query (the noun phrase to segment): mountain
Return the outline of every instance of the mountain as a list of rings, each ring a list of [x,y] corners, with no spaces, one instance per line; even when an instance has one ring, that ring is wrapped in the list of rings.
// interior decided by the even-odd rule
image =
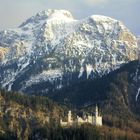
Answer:
[[[55,89],[58,89],[65,86],[77,81],[80,79],[89,79],[94,78],[98,76],[100,77],[108,73],[113,70],[119,68],[123,64],[133,60],[137,59],[137,45],[136,38],[121,22],[116,20],[109,17],[102,16],[98,15],[94,15],[81,20],[77,20],[72,17],[71,13],[65,10],[46,10],[48,11],[43,11],[28,19],[19,26],[18,28],[14,29],[5,30],[0,32],[0,87],[10,90],[23,92],[28,93],[35,93],[33,92],[46,93],[51,92]]]

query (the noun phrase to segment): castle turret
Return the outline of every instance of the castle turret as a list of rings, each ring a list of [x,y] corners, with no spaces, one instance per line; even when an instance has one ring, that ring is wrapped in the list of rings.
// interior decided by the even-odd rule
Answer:
[[[72,121],[72,115],[70,110],[68,113],[68,123],[71,123]]]
[[[98,110],[98,106],[96,104],[95,111],[95,116],[93,116],[93,124],[96,125],[102,126],[102,116],[99,115]]]
[[[99,115],[98,112],[98,106],[96,104],[95,111],[95,116],[97,117]]]

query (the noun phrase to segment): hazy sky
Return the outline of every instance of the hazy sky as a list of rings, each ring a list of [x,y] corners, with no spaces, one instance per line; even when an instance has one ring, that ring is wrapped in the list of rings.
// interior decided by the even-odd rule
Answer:
[[[64,9],[69,10],[76,19],[80,19],[94,14],[101,15],[109,16],[113,18],[117,19],[123,22],[130,30],[132,32],[136,35],[140,35],[140,0],[0,0],[0,30],[10,28],[14,28],[21,24],[24,20],[35,14],[40,11],[50,9]]]

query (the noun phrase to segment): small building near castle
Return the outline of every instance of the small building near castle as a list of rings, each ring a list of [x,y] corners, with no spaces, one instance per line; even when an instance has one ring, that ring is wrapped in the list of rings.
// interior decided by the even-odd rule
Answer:
[[[99,115],[98,108],[96,105],[95,111],[95,115],[93,116],[89,115],[83,118],[83,117],[76,116],[78,117],[74,120],[73,120],[71,111],[68,112],[67,121],[68,122],[63,122],[61,118],[60,121],[60,125],[63,127],[69,126],[80,125],[85,123],[89,123],[97,126],[102,126],[102,117],[103,116]]]

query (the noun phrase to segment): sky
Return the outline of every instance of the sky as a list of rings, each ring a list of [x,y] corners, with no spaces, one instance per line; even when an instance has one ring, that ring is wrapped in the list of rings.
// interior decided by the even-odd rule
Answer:
[[[129,28],[129,30],[137,36],[140,35],[140,0],[0,0],[0,30],[11,28],[15,28],[17,27],[24,21],[28,18],[34,15],[38,12],[49,9],[64,9],[70,11],[75,19],[82,19],[88,16],[95,15],[101,15],[108,16],[121,21],[123,22],[125,26]]]

